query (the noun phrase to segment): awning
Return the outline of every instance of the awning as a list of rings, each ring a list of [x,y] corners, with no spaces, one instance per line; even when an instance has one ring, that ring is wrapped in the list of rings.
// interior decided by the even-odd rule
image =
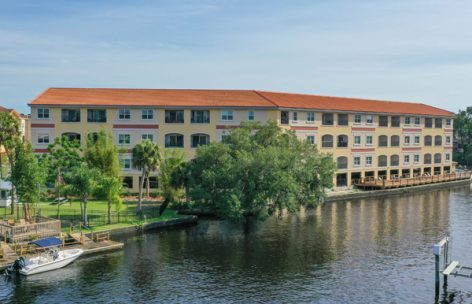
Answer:
[[[62,242],[59,238],[53,237],[49,237],[51,238],[47,238],[34,241],[30,242],[30,244],[34,244],[40,247],[46,247],[57,246],[62,244]]]

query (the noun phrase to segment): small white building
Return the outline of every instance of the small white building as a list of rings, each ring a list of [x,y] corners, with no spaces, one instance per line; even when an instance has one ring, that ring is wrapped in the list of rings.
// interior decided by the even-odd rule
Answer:
[[[10,206],[11,204],[11,196],[12,186],[11,182],[7,181],[0,180],[0,207],[4,207],[5,208]]]

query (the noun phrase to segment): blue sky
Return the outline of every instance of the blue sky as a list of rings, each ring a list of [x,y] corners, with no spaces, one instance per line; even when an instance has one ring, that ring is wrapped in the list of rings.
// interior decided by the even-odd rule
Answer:
[[[472,105],[472,1],[363,1],[316,1],[238,1],[234,0],[222,1],[148,1],[140,0],[118,1],[46,1],[0,0],[0,105],[13,108],[29,114],[27,103],[48,87],[194,88],[256,89],[391,100],[417,101],[455,111]]]

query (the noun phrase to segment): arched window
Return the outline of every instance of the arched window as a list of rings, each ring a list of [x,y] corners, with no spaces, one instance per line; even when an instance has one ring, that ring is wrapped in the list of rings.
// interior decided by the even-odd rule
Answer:
[[[338,157],[336,162],[337,164],[337,169],[347,169],[348,165],[348,158],[343,156],[339,156],[341,157]]]
[[[438,153],[434,154],[434,163],[436,164],[441,163],[441,153]]]
[[[209,135],[205,134],[192,134],[191,137],[191,147],[194,148],[195,148],[201,145],[208,145],[210,141],[210,139]]]
[[[391,155],[390,158],[390,166],[398,166],[399,164],[399,155]]]
[[[322,147],[333,147],[333,136],[331,135],[323,135],[322,138]]]
[[[400,137],[398,135],[394,135],[392,136],[391,137],[391,147],[398,147],[400,144]]]
[[[432,159],[431,154],[428,153],[424,155],[424,164],[430,164],[432,163]]]
[[[380,135],[379,138],[379,147],[387,147],[388,145],[388,137],[385,135]]]
[[[381,167],[386,167],[387,165],[387,156],[385,155],[382,155],[378,156],[378,166]]]
[[[69,141],[79,141],[79,143],[81,139],[81,135],[78,133],[70,132],[66,132],[68,133],[64,133],[63,132],[62,137],[66,137]]]
[[[424,145],[427,146],[431,146],[432,144],[432,137],[429,135],[428,135],[424,137]]]
[[[337,138],[337,147],[348,147],[348,136],[346,135],[339,135]]]
[[[180,148],[184,147],[184,137],[182,134],[172,133],[170,134],[166,134],[165,137],[165,147],[176,148]]]
[[[436,135],[435,138],[435,146],[441,146],[442,144],[442,136],[440,135]]]

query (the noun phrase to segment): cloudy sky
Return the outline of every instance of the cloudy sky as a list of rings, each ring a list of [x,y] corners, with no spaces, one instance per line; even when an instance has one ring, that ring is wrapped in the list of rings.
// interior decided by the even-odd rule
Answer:
[[[28,102],[48,87],[199,88],[255,89],[392,100],[417,101],[455,111],[472,105],[472,1],[400,0],[396,1],[334,0],[281,1],[255,0],[179,0],[159,1],[155,0],[97,1],[1,0],[0,5],[0,105],[13,108],[29,114]]]

